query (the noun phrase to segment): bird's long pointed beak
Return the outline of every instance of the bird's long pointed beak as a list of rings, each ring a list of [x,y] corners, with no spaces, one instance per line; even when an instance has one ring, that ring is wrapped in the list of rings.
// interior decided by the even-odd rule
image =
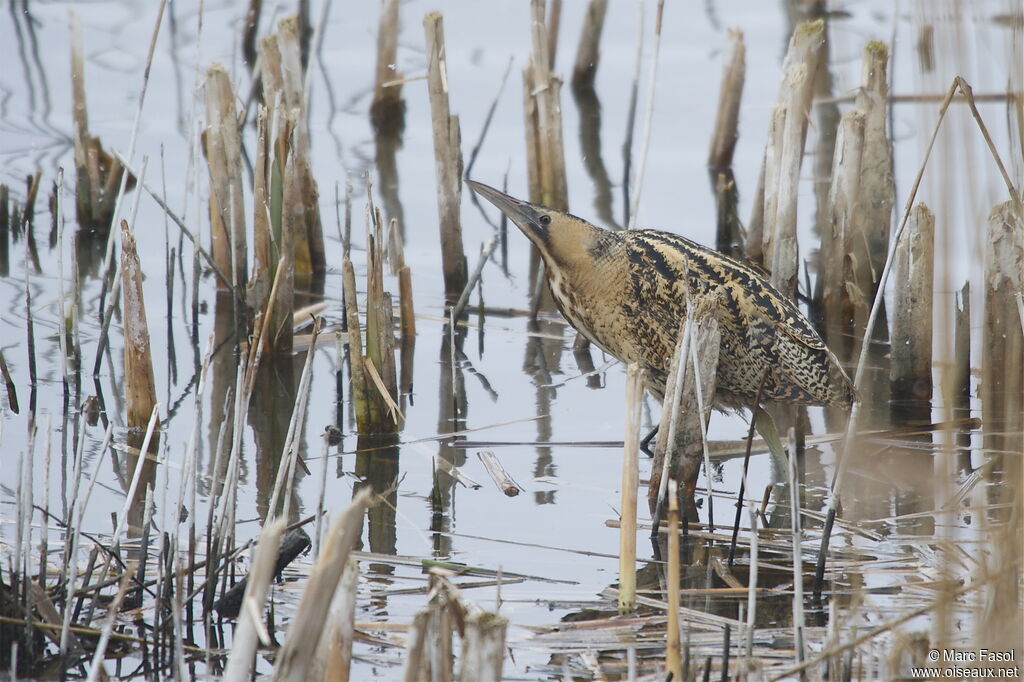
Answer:
[[[542,236],[544,231],[538,220],[540,212],[529,203],[515,198],[487,185],[467,179],[466,183],[479,195],[486,199],[494,205],[528,235]]]

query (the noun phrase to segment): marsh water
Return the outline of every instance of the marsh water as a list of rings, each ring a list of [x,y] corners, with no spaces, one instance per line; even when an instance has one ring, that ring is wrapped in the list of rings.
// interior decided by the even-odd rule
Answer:
[[[507,678],[544,679],[563,670],[552,646],[530,644],[536,629],[611,611],[602,591],[617,584],[618,521],[626,370],[593,348],[593,371],[572,352],[576,333],[554,313],[530,322],[529,243],[512,227],[485,268],[464,326],[453,333],[445,318],[430,118],[422,19],[433,8],[444,12],[450,109],[460,117],[464,156],[478,143],[489,108],[497,97],[495,116],[470,173],[474,179],[526,196],[521,70],[530,48],[530,16],[527,2],[402,2],[397,70],[406,77],[404,130],[376,137],[368,113],[373,81],[379,3],[330,3],[321,46],[312,60],[310,127],[329,266],[321,293],[325,331],[341,330],[341,244],[336,220],[351,182],[353,262],[364,271],[366,178],[386,219],[398,219],[412,273],[417,327],[414,351],[400,356],[402,432],[387,438],[355,433],[341,347],[326,335],[316,350],[301,451],[310,473],[297,472],[290,494],[289,521],[315,514],[322,491],[329,514],[342,509],[363,485],[385,496],[365,520],[357,621],[365,633],[378,624],[407,624],[424,602],[422,558],[458,563],[528,578],[464,590],[467,597],[510,618]],[[68,519],[74,445],[84,435],[84,478],[99,473],[81,527],[108,540],[132,475],[128,456],[100,450],[105,420],[113,421],[115,442],[125,442],[123,340],[119,315],[95,373],[106,235],[75,224],[68,10],[82,21],[89,125],[106,147],[127,155],[158,3],[11,0],[0,20],[0,180],[23,202],[26,175],[42,172],[32,234],[11,234],[0,264],[0,344],[16,388],[20,411],[0,400],[0,549],[13,552],[18,491],[58,519]],[[1021,78],[1020,3],[1006,2],[833,2],[827,18],[827,73],[817,90],[800,182],[800,257],[813,281],[823,192],[827,194],[836,123],[861,81],[862,51],[869,39],[890,43],[896,213],[901,213],[952,78],[963,75],[979,96],[979,110],[1019,187],[1020,131],[1003,93]],[[786,46],[804,3],[667,3],[637,224],[671,231],[714,245],[717,208],[706,162],[729,28],[743,30],[748,63],[733,171],[742,219],[749,217]],[[155,529],[172,533],[180,520],[171,518],[192,425],[199,414],[198,497],[187,513],[206,520],[210,486],[224,474],[214,463],[238,358],[221,331],[232,322],[209,271],[193,278],[193,249],[148,195],[140,197],[134,225],[145,275],[145,296],[160,412],[161,449],[151,486]],[[196,134],[204,119],[200,81],[209,63],[222,61],[245,99],[252,78],[238,47],[247,2],[170,2],[158,39],[132,161],[194,233],[208,240],[207,173]],[[571,212],[608,228],[625,224],[624,149],[640,31],[644,34],[633,165],[640,155],[653,49],[654,3],[613,2],[608,9],[594,99],[561,94]],[[936,212],[935,361],[950,359],[954,292],[972,282],[972,339],[980,338],[985,219],[1007,192],[965,104],[953,103],[917,197]],[[915,452],[903,443],[864,444],[850,480],[842,518],[871,530],[842,536],[848,545],[869,544],[885,555],[937,531],[972,542],[983,530],[970,512],[935,515],[948,487],[932,484],[937,458],[930,438]],[[268,503],[304,357],[271,360],[247,412],[236,513],[238,542],[257,536]],[[842,433],[844,416],[813,407],[802,471],[803,505],[821,512],[835,462],[834,441],[814,436]],[[712,471],[716,526],[731,525],[742,464],[738,455],[717,457]],[[354,679],[394,679],[400,675],[401,647],[357,641]],[[748,477],[748,498],[768,501],[768,517],[787,513],[776,501],[786,476],[765,453],[754,452]],[[490,206],[478,207],[463,190],[462,233],[471,268],[498,220]],[[586,2],[564,2],[554,70],[569,76]],[[893,607],[907,574],[897,569],[860,576],[880,612]],[[274,589],[280,639],[310,559],[295,562]],[[492,484],[477,453],[492,451],[524,491],[510,498]],[[708,438],[738,442],[747,436],[746,414],[713,414]],[[52,562],[60,562],[65,531],[39,513],[33,517],[33,551],[46,533]],[[968,430],[953,487],[983,461],[980,432]],[[59,335],[61,310],[72,311],[79,363],[64,364]],[[867,427],[890,427],[888,384],[864,399],[873,406]],[[788,598],[758,612],[758,626],[782,629],[792,619]],[[46,200],[63,167],[63,229],[61,241]],[[922,403],[917,416],[937,423],[948,416],[937,389],[934,404]],[[97,395],[105,418],[90,427],[77,408]],[[639,558],[659,590],[653,549],[641,541]],[[737,602],[708,603],[691,606],[738,618]],[[199,371],[208,344],[213,348],[206,391],[198,395]],[[321,435],[327,424],[339,427],[344,439],[324,452]],[[265,2],[264,27],[295,8]],[[648,398],[643,412],[645,429],[657,423],[660,406]],[[131,655],[107,667],[127,676],[139,663]],[[887,378],[887,352],[881,344],[872,371]],[[190,663],[195,676],[216,674],[201,655]],[[438,470],[437,460],[447,461],[477,486]],[[979,416],[974,375],[968,416]],[[30,310],[36,381],[30,381]],[[127,194],[123,214],[131,212],[138,189]],[[641,480],[650,476],[650,460],[642,460]]]

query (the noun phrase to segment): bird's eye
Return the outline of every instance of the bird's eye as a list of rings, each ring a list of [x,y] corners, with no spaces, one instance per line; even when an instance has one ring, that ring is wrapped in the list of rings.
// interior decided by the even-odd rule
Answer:
[[[539,218],[539,223],[544,226],[548,226],[550,224],[551,220],[550,216],[546,215],[547,214],[542,214]]]

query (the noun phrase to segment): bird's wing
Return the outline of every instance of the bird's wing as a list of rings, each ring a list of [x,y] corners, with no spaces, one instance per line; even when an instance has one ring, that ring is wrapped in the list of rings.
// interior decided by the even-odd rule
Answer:
[[[777,325],[777,330],[785,334],[795,341],[800,343],[809,348],[816,350],[827,350],[826,345],[818,334],[810,325],[802,313],[790,302],[773,295],[775,305],[781,319],[785,323]]]

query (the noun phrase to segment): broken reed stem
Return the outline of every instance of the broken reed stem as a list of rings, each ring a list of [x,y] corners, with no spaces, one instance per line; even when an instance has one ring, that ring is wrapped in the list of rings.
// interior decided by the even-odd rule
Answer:
[[[284,518],[275,518],[263,526],[249,572],[240,616],[233,637],[227,664],[222,679],[226,682],[244,682],[250,678],[254,656],[259,642],[269,645],[262,616],[263,607],[271,580],[283,530],[286,524]]]
[[[442,15],[438,12],[429,12],[423,20],[428,57],[428,90],[431,112],[436,169],[440,237],[446,296],[455,298],[465,287],[467,272],[466,260],[463,249],[461,220],[460,216],[462,159],[461,152],[461,136],[458,117],[450,114],[448,96],[446,56]]]
[[[932,342],[935,216],[922,202],[912,208],[906,236],[895,249],[895,264],[896,280],[901,283],[894,290],[890,375],[893,399],[898,401],[917,400],[930,400],[932,396]]]
[[[824,22],[820,19],[799,24],[794,30],[783,66],[783,77],[776,106],[773,113],[765,159],[763,255],[766,268],[771,272],[771,283],[780,291],[791,298],[795,296],[798,261],[796,226],[799,176],[806,138],[807,120],[805,112],[810,110],[820,51],[825,39]]]
[[[352,648],[355,637],[355,614],[359,573],[358,562],[353,558],[349,558],[332,600],[328,617],[328,621],[315,654],[317,659],[314,663],[314,679],[322,679],[328,682],[349,682],[352,657]]]
[[[390,294],[383,291],[383,230],[381,213],[370,200],[368,204],[367,245],[367,275],[365,356],[362,362],[368,380],[366,384],[370,420],[360,432],[392,433],[400,427],[402,418],[397,406],[398,390],[394,351],[394,332],[393,311]]]
[[[125,371],[125,388],[127,412],[127,424],[129,428],[143,428],[154,411],[157,401],[149,335],[146,317],[142,278],[142,270],[137,251],[135,238],[126,221],[121,221],[121,239],[122,245],[121,266],[123,285],[123,295],[122,308],[124,317]]]
[[[1020,432],[1024,426],[1021,414],[1024,385],[1019,359],[1024,355],[1024,332],[1017,308],[1019,295],[1024,288],[1024,221],[1020,205],[1011,200],[994,207],[989,216],[985,258],[985,294],[983,314],[982,380],[981,393],[983,410],[987,433],[985,447],[994,451],[1019,452]]]
[[[288,254],[292,270],[289,296],[294,289],[305,291],[318,286],[326,266],[317,184],[312,173],[311,157],[299,21],[295,14],[279,21],[277,33],[266,36],[260,41],[260,58],[265,100],[273,122],[270,129],[278,131],[272,140],[274,164],[268,170],[269,176],[272,228],[282,254]],[[291,350],[290,341],[284,350]]]
[[[866,302],[872,300],[879,285],[879,275],[885,263],[891,229],[892,211],[895,198],[892,145],[886,133],[889,89],[887,80],[889,53],[887,45],[879,41],[870,41],[864,47],[861,87],[857,90],[856,109],[864,114],[864,133],[859,190],[852,224],[853,234],[849,259],[853,262],[853,281]],[[858,317],[855,335],[863,328],[863,317]]]
[[[639,482],[639,449],[641,412],[645,387],[641,368],[632,362],[627,368],[626,401],[626,415],[624,437],[624,453],[622,471],[619,541],[619,587],[618,606],[620,614],[634,611],[636,603],[636,558],[637,502]]]
[[[533,169],[537,187],[531,187],[530,200],[563,211],[568,211],[568,195],[560,101],[561,81],[551,72],[549,52],[549,29],[545,20],[543,0],[531,0],[531,37],[532,49],[528,64],[524,71],[524,82],[527,112],[533,111],[533,116],[527,118],[527,133],[534,136],[532,144],[528,144],[527,155],[528,163]]]
[[[210,180],[210,194],[209,198],[212,256],[220,270],[231,277],[231,287],[237,291],[244,290],[247,279],[247,254],[245,214],[243,200],[241,135],[235,103],[236,99],[229,76],[223,65],[215,63],[207,71],[204,85],[207,125],[203,133]]]
[[[401,334],[404,342],[414,340],[416,335],[416,329],[411,271],[410,266],[402,265],[398,271]]]
[[[357,299],[354,268],[347,254],[343,259],[343,293],[345,305],[350,363],[352,403],[356,413],[356,422],[360,432],[367,431],[371,422],[369,398],[369,380],[364,364],[363,346]]]
[[[852,322],[855,318],[854,308],[866,305],[866,300],[859,291],[847,286],[853,275],[848,273],[849,261],[847,254],[853,250],[853,222],[860,191],[861,169],[865,123],[863,112],[852,110],[843,115],[838,127],[832,166],[832,177],[828,195],[827,212],[822,237],[822,301],[825,318],[826,339],[830,348],[841,358],[850,357],[853,332]]]
[[[637,162],[635,179],[633,183],[633,193],[629,219],[627,229],[636,229],[636,224],[640,198],[643,182],[653,120],[654,106],[660,51],[661,34],[664,6],[664,0],[658,0],[655,25],[654,42],[645,116],[641,139],[641,145]]]
[[[462,643],[459,682],[499,682],[503,679],[503,665],[506,647],[505,643],[508,619],[496,613],[484,611],[476,611],[466,618]]]
[[[733,155],[738,138],[738,125],[739,111],[745,79],[745,47],[742,30],[730,29],[728,35],[729,44],[721,82],[716,119],[708,157],[708,167],[714,170],[723,170],[732,167]]]
[[[594,84],[600,56],[600,40],[607,11],[608,0],[590,0],[584,20],[573,73],[572,87],[577,90],[592,89]]]
[[[288,631],[284,644],[277,655],[273,677],[275,681],[291,680],[301,682],[307,679],[324,630],[324,624],[333,600],[333,596],[347,564],[350,553],[360,536],[363,516],[371,501],[373,493],[365,487],[354,498],[349,506],[335,517],[328,531],[323,550],[311,573],[305,589]]]
[[[256,143],[253,178],[253,265],[252,276],[248,284],[247,299],[250,310],[262,311],[266,306],[270,285],[275,275],[274,269],[279,255],[276,243],[280,235],[274,236],[271,228],[270,183],[268,179],[268,168],[272,158],[270,122],[270,115],[266,106],[260,105],[257,110],[256,129]]]
[[[668,565],[666,578],[667,586],[667,604],[666,665],[671,680],[683,680],[680,653],[681,638],[680,633],[680,581],[681,577],[680,554],[680,519],[677,484],[675,480],[669,480],[668,485],[668,520],[667,557]]]

